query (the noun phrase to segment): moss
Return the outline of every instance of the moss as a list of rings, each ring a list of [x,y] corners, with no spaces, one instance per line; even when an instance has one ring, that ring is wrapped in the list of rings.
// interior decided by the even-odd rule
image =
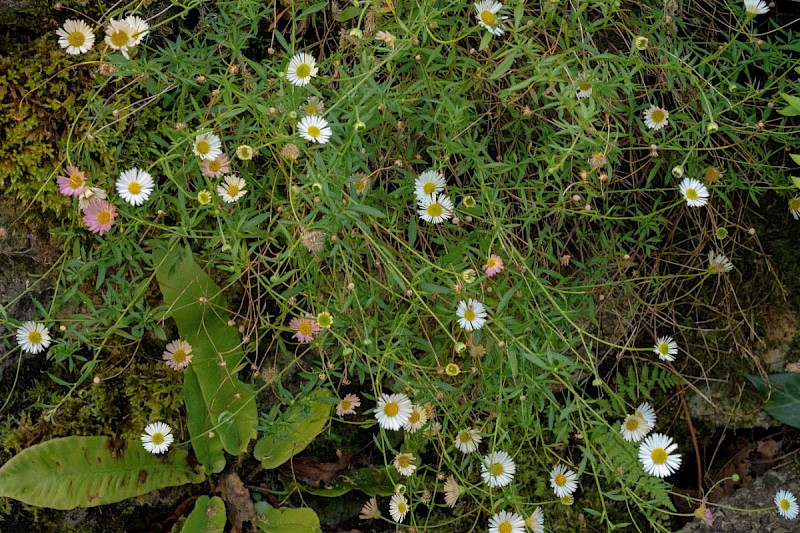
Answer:
[[[77,117],[83,105],[84,94],[93,83],[89,71],[84,67],[73,67],[75,60],[53,46],[52,35],[36,39],[29,48],[15,56],[0,57],[0,131],[0,185],[7,197],[37,204],[41,209],[60,214],[70,203],[60,195],[52,179],[56,168],[63,155],[60,143]]]

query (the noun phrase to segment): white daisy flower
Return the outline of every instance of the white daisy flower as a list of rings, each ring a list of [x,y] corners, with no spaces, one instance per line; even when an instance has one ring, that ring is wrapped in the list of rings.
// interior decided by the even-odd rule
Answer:
[[[217,193],[221,196],[224,202],[229,203],[235,202],[247,193],[245,189],[246,183],[244,179],[231,174],[225,177],[223,183],[220,184],[217,189]]]
[[[491,0],[482,0],[482,1],[474,4],[477,14],[478,23],[495,36],[499,36],[503,34],[503,30],[500,26],[501,19],[505,19],[507,17],[499,17],[498,14],[503,7],[502,3]]]
[[[631,442],[637,442],[644,438],[651,429],[643,418],[635,415],[628,415],[623,422],[620,429],[622,435],[625,440]]]
[[[409,511],[409,507],[408,502],[404,495],[398,494],[394,494],[391,499],[389,509],[391,517],[398,522],[402,522]]]
[[[454,440],[454,444],[462,453],[467,454],[475,452],[482,440],[482,438],[477,430],[473,428],[465,429],[458,432]]]
[[[572,470],[561,464],[557,464],[550,473],[550,484],[553,489],[556,496],[560,498],[571,495],[573,493],[577,490],[577,474]]]
[[[332,131],[326,120],[321,117],[308,115],[302,118],[297,127],[301,136],[308,141],[315,142],[322,144],[326,144],[330,139],[332,135]]]
[[[452,201],[447,197],[443,195],[432,194],[434,195],[418,198],[418,213],[421,218],[427,222],[438,224],[444,222],[452,217],[453,209]]]
[[[175,370],[181,370],[185,368],[191,363],[192,357],[192,347],[187,341],[181,340],[175,340],[166,345],[166,351],[163,352],[162,357],[168,366]]]
[[[656,344],[653,349],[653,352],[657,354],[662,361],[674,361],[678,351],[678,346],[676,340],[669,336],[658,337]]]
[[[130,25],[133,29],[133,40],[130,46],[131,47],[138,45],[149,32],[149,24],[141,18],[137,16],[132,15],[125,18],[124,21]]]
[[[49,335],[49,330],[43,324],[30,321],[26,321],[16,330],[16,340],[22,351],[29,353],[36,354],[48,348],[51,343],[51,339]]]
[[[774,502],[780,515],[787,519],[794,520],[798,515],[798,506],[796,498],[792,492],[784,490],[780,490],[775,494]]]
[[[428,419],[427,412],[423,406],[419,405],[414,405],[410,414],[407,422],[403,425],[403,429],[410,433],[416,432],[424,426]]]
[[[651,107],[644,112],[644,121],[647,127],[655,131],[657,131],[668,125],[669,112],[665,109],[651,104]]]
[[[379,510],[376,498],[373,496],[363,506],[359,515],[359,518],[363,520],[371,520],[380,518],[381,514],[380,510]]]
[[[672,438],[659,433],[654,433],[646,438],[640,445],[638,455],[646,473],[654,476],[662,478],[672,474],[679,469],[681,462],[681,458],[680,454],[669,455],[677,449],[677,444],[674,444]]]
[[[754,16],[758,15],[765,14],[769,11],[768,5],[762,0],[744,0],[744,6],[746,11],[749,15]]]
[[[576,98],[581,99],[586,98],[592,95],[592,85],[589,73],[588,72],[584,72],[576,78],[576,83],[577,87]]]
[[[490,487],[502,487],[507,485],[512,481],[516,468],[515,464],[509,455],[503,451],[498,451],[490,454],[484,457],[481,466],[481,476],[485,483]]]
[[[87,52],[92,48],[95,42],[95,36],[90,27],[84,20],[73,20],[69,19],[64,23],[63,28],[59,28],[56,32],[59,37],[59,45],[66,50],[66,54],[75,55]]]
[[[647,425],[649,431],[655,428],[656,423],[657,419],[656,414],[652,406],[647,402],[642,402],[637,408],[634,413],[634,416],[638,417],[644,420]]]
[[[79,201],[79,209],[83,210],[89,206],[93,201],[98,200],[103,200],[107,198],[105,191],[99,188],[95,187],[85,187],[83,193],[78,197]]]
[[[454,476],[450,475],[447,478],[443,486],[443,490],[444,494],[445,502],[449,507],[454,508],[460,495],[460,488],[455,480]]]
[[[710,194],[708,190],[704,184],[698,180],[693,178],[684,178],[679,185],[680,192],[690,207],[701,207],[707,204]]]
[[[402,426],[408,422],[413,408],[411,401],[405,394],[399,393],[390,395],[383,393],[378,399],[374,415],[380,426],[387,430],[399,430]]]
[[[420,201],[426,197],[435,193],[439,193],[443,192],[446,186],[446,182],[440,172],[433,170],[429,170],[420,174],[415,181],[415,194],[418,201]]]
[[[489,533],[524,533],[525,529],[525,521],[521,516],[516,513],[510,512],[503,510],[491,517],[489,521]]]
[[[401,475],[405,476],[409,476],[413,474],[417,467],[414,463],[415,458],[413,454],[407,453],[399,453],[395,458],[393,462],[394,466]]]
[[[734,267],[730,260],[723,254],[710,250],[708,256],[709,264],[708,269],[710,273],[720,274],[730,272]]]
[[[788,200],[788,209],[790,213],[793,217],[796,220],[800,219],[800,197],[796,197]]]
[[[487,311],[481,302],[473,299],[469,299],[466,301],[461,301],[458,305],[456,313],[458,317],[458,324],[464,329],[471,331],[479,329],[486,323],[487,317]]]
[[[166,424],[162,422],[155,422],[145,427],[145,432],[141,437],[142,444],[147,451],[156,454],[160,454],[166,452],[175,439],[171,432],[171,428]]]
[[[222,146],[219,137],[210,132],[197,135],[193,145],[193,153],[203,159],[215,159],[222,154]]]
[[[129,57],[127,51],[132,45],[135,39],[135,30],[128,22],[121,20],[110,19],[108,25],[105,29],[106,36],[105,43],[111,48],[119,51],[127,58]]]
[[[318,72],[316,65],[316,61],[314,57],[308,54],[301,52],[293,56],[288,66],[287,79],[293,84],[297,86],[303,86],[309,83],[312,77],[316,76]]]
[[[128,203],[135,206],[140,206],[147,200],[154,189],[155,185],[151,175],[147,172],[138,168],[133,168],[122,172],[116,183],[116,188],[119,195]]]
[[[544,519],[543,512],[541,507],[537,507],[531,515],[526,521],[527,527],[531,529],[535,533],[544,533]]]
[[[393,48],[395,44],[395,36],[389,32],[383,31],[379,31],[375,33],[375,38],[381,40],[388,46]]]

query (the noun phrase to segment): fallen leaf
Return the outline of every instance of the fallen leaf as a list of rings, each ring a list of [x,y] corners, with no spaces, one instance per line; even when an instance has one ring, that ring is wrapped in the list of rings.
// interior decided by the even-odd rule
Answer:
[[[244,485],[240,478],[235,471],[230,471],[223,475],[218,484],[217,488],[222,499],[226,502],[226,506],[228,517],[231,523],[231,533],[244,533],[243,524],[248,521],[251,525],[255,523],[255,511],[249,491]],[[253,530],[250,526],[247,531]]]

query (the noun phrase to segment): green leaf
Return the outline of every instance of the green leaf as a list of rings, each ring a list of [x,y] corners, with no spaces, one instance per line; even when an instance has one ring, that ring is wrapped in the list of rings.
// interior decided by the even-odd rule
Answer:
[[[512,53],[502,61],[490,76],[489,79],[491,80],[495,80],[499,78],[503,75],[510,69],[514,62],[516,56]]]
[[[790,154],[790,156],[795,163],[799,165],[800,165],[800,154]]]
[[[220,473],[224,468],[226,463],[221,439],[219,434],[215,432],[213,437],[208,437],[209,432],[212,431],[213,425],[210,420],[197,377],[193,369],[190,367],[184,370],[184,402],[187,414],[187,424],[190,435],[199,436],[190,441],[197,458],[206,468],[211,473]]]
[[[748,379],[759,391],[764,396],[770,396],[763,408],[773,417],[784,424],[800,429],[800,374],[796,373],[769,374],[767,383],[761,376],[753,375],[745,375]]]
[[[388,475],[385,467],[364,467],[354,470],[349,470],[343,475],[337,477],[335,482],[331,487],[320,488],[306,487],[295,482],[289,483],[288,490],[298,489],[311,494],[324,497],[339,497],[353,490],[358,490],[369,496],[377,496],[388,497],[394,494],[395,488],[393,481]]]
[[[183,533],[195,533],[199,532],[208,533],[223,533],[226,520],[226,515],[224,503],[222,499],[216,496],[211,498],[207,495],[203,495],[198,498],[192,511],[186,520],[181,531]]]
[[[795,187],[799,188],[800,190],[800,177],[790,177],[791,180]]]
[[[309,398],[305,398],[288,408],[279,421],[274,424],[256,443],[253,454],[256,459],[262,461],[262,466],[267,469],[276,468],[307,447],[324,428],[330,416],[331,404],[316,400],[315,398],[329,397],[330,393],[325,389],[320,389]]]
[[[322,532],[318,516],[311,508],[296,508],[292,509],[288,508],[277,509],[270,506],[265,513],[263,520],[257,520],[259,530],[264,533],[318,533]]]
[[[203,424],[204,433],[194,433],[200,426],[197,421],[189,426],[193,444],[199,439],[207,439],[207,430],[212,429],[221,440],[224,450],[233,455],[239,455],[247,450],[249,441],[256,437],[257,412],[252,387],[241,382],[236,372],[244,358],[238,331],[227,323],[229,318],[227,305],[219,287],[197,264],[188,248],[167,249],[157,248],[154,252],[156,275],[165,303],[170,309],[169,315],[176,321],[181,336],[193,346],[193,360],[185,375],[184,392],[186,404],[193,403],[197,388],[186,386],[193,370],[210,421]],[[215,463],[206,465],[213,471],[219,466]]]
[[[800,97],[791,95],[784,93],[780,93],[781,97],[788,103],[790,107],[779,111],[782,115],[789,116],[795,116],[800,114]]]
[[[136,440],[129,441],[98,436],[73,436],[50,440],[25,449],[0,467],[0,496],[12,498],[34,506],[65,510],[77,507],[89,507],[114,503],[161,488],[201,482],[205,479],[204,474],[189,463],[187,451],[175,448],[163,456],[151,454]]]
[[[384,212],[377,209],[373,207],[361,204],[353,203],[349,206],[352,211],[359,212],[377,218],[387,218],[387,216]]]

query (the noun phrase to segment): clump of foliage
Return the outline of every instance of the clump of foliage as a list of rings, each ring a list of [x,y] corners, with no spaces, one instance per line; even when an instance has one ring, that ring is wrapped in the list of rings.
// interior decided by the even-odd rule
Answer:
[[[99,372],[131,387],[138,381],[125,377],[146,365],[160,365],[168,342],[183,339],[193,347],[192,361],[165,356],[181,375],[184,416],[142,400],[132,405],[155,418],[132,417],[140,425],[161,420],[181,429],[167,456],[182,478],[155,480],[148,489],[207,479],[227,487],[232,456],[274,469],[310,445],[320,453],[358,432],[366,446],[342,452],[370,457],[364,469],[340,460],[326,490],[316,470],[305,478],[293,468],[251,501],[239,489],[199,499],[186,523],[255,520],[263,530],[294,518],[320,524],[309,509],[277,509],[265,502],[298,491],[333,498],[358,490],[377,499],[362,512],[380,531],[402,524],[450,530],[482,529],[505,510],[527,518],[542,512],[549,529],[573,528],[579,515],[597,528],[671,529],[675,508],[670,474],[684,475],[697,441],[692,424],[680,422],[681,403],[666,399],[698,387],[705,372],[697,351],[722,351],[697,335],[709,325],[736,336],[728,322],[747,313],[736,300],[742,250],[758,248],[747,210],[768,195],[798,195],[786,172],[800,143],[794,118],[776,112],[780,94],[799,92],[789,66],[800,45],[774,12],[757,17],[736,4],[714,11],[715,29],[698,36],[695,21],[709,17],[702,6],[608,2],[464,5],[457,2],[358,2],[342,6],[311,1],[284,5],[249,2],[192,3],[145,15],[150,25],[139,44],[94,46],[101,63],[70,68],[95,80],[64,139],[59,175],[72,165],[107,196],[63,228],[64,257],[55,268],[53,296],[34,319],[48,326],[60,397],[40,408],[53,421]],[[619,426],[647,400],[659,417],[631,415],[650,432],[670,436],[685,464],[654,477],[640,454],[648,444],[627,440]],[[79,447],[103,459],[109,442],[76,435],[27,449],[0,468],[0,476],[52,447]],[[512,478],[487,483],[487,457],[503,451],[517,466]],[[67,498],[63,506],[106,503],[142,493],[134,482],[94,499]],[[550,477],[559,464],[577,477],[577,488],[553,490]],[[120,458],[154,468],[132,439]],[[4,317],[9,345],[25,317]],[[121,8],[102,19],[111,26],[131,14]],[[199,17],[195,27],[174,30],[174,20]],[[42,194],[58,194],[55,178],[40,186]],[[39,505],[24,489],[4,493]],[[109,351],[131,353],[125,364],[108,358]],[[470,429],[475,448],[453,440]],[[400,415],[380,407],[387,401],[401,401]],[[405,414],[405,398],[415,409],[418,425]],[[189,448],[198,465],[180,463]],[[146,396],[175,381],[141,389]],[[705,500],[681,497],[697,508]]]

